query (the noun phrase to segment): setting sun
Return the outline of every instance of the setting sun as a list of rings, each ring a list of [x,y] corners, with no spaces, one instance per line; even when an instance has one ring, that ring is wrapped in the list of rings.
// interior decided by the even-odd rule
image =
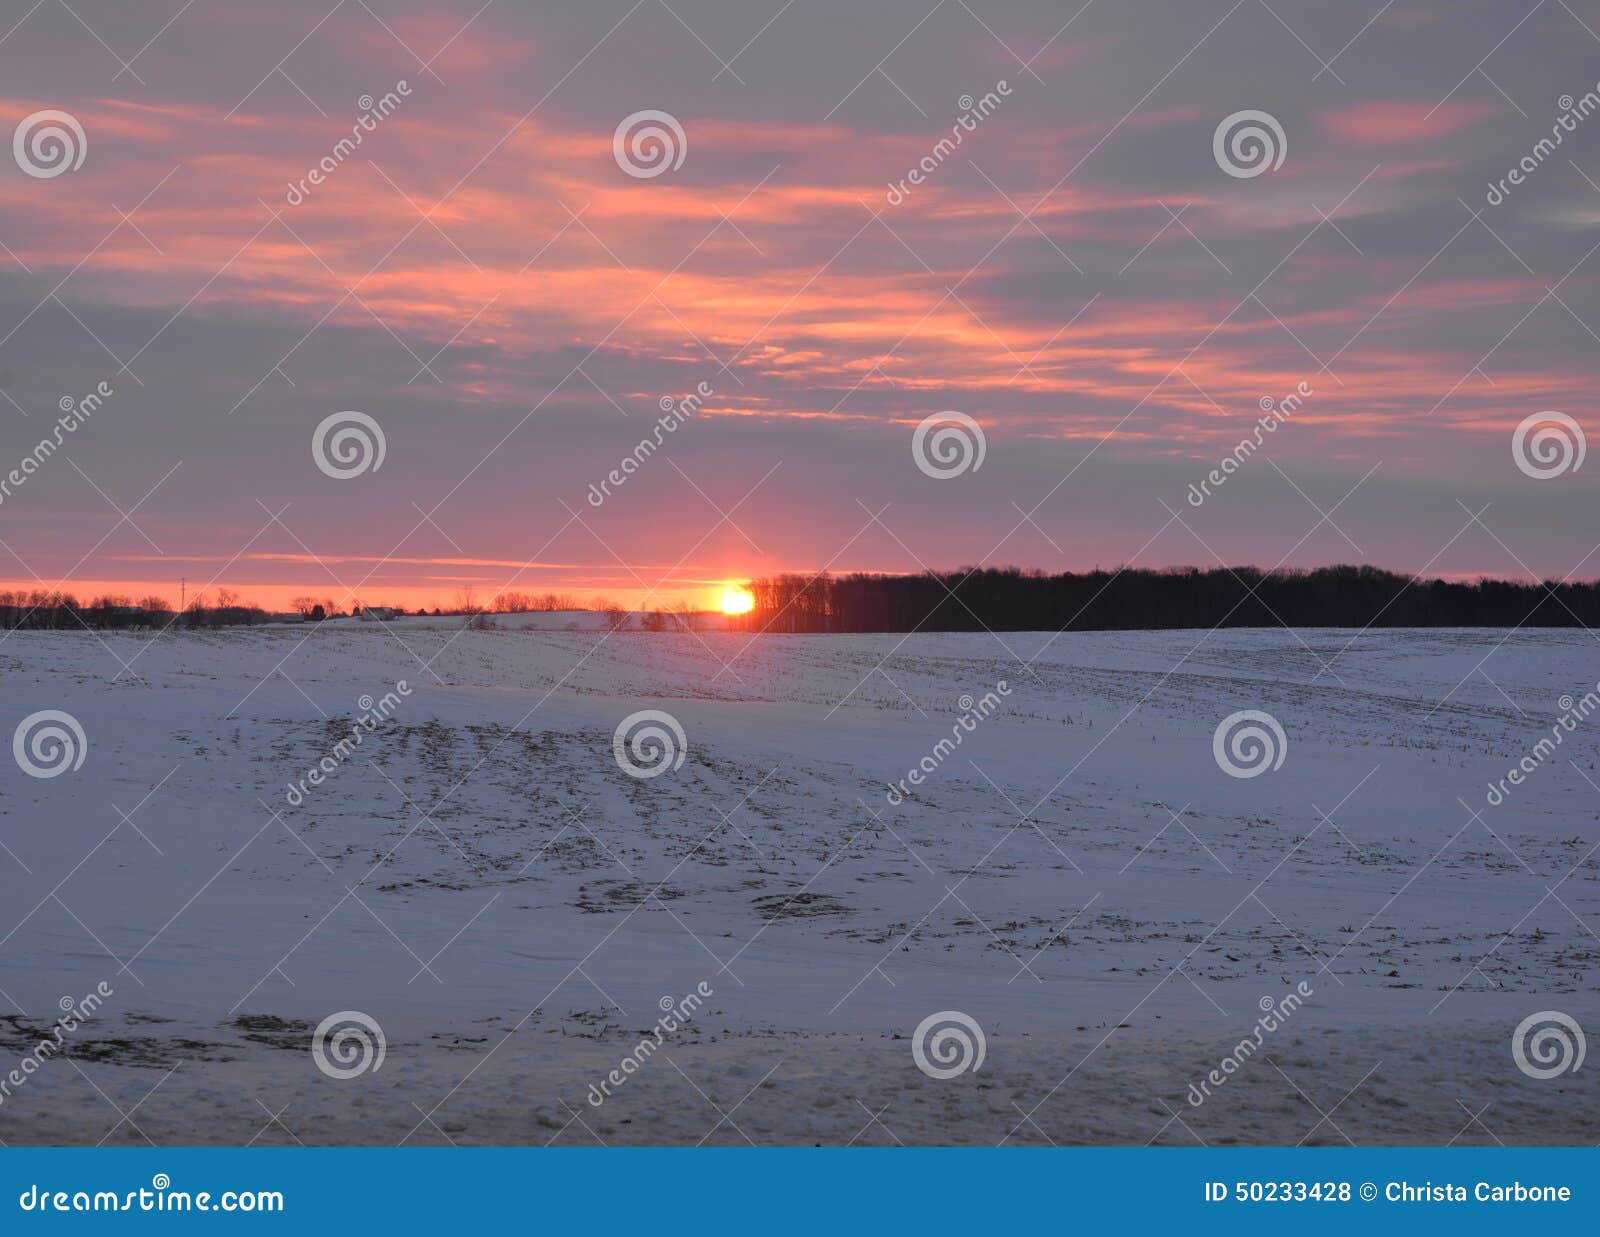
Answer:
[[[729,615],[739,615],[749,613],[754,607],[754,597],[748,590],[737,586],[730,586],[721,593],[718,605],[722,612]]]

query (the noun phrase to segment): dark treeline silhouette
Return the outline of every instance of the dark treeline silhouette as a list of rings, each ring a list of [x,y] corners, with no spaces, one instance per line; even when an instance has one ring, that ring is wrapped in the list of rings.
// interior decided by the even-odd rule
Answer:
[[[83,630],[185,627],[190,628],[257,624],[272,617],[257,606],[243,602],[226,590],[220,590],[215,606],[198,599],[179,616],[164,598],[152,596],[135,601],[127,597],[105,596],[83,603],[70,593],[51,590],[0,591],[0,629],[52,629]]]
[[[1600,582],[1538,584],[1485,579],[1463,583],[1407,576],[1367,566],[1335,566],[1310,570],[1208,569],[1188,568],[1052,574],[1015,568],[975,569],[917,575],[782,575],[750,582],[755,608],[737,622],[745,630],[805,633],[1015,630],[1085,630],[1292,626],[1297,627],[1427,627],[1600,626]]]

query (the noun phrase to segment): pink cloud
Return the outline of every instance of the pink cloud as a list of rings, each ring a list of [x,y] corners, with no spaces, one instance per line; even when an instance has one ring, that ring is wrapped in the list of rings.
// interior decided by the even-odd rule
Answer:
[[[1431,108],[1420,102],[1405,100],[1377,100],[1321,114],[1318,122],[1332,135],[1350,143],[1364,145],[1398,145],[1451,134],[1499,113],[1500,109],[1492,105],[1473,103],[1447,103]]]

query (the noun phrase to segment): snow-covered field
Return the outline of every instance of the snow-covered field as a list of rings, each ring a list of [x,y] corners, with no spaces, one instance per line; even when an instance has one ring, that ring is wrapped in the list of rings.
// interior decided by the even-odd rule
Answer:
[[[1600,646],[1587,631],[1260,631],[752,638],[735,632],[604,634],[539,620],[465,632],[455,618],[166,634],[13,633],[0,642],[1,739],[38,710],[65,710],[87,737],[83,765],[43,779],[0,756],[0,1076],[32,1053],[63,1007],[106,985],[105,1004],[0,1098],[4,1142],[527,1143],[1470,1142],[1592,1143],[1600,1139],[1600,1062],[1540,1080],[1512,1060],[1513,1028],[1542,1010],[1600,1029],[1599,715],[1583,721],[1497,806],[1485,794],[1600,677]],[[340,1080],[317,1068],[312,1029],[335,1011],[361,1011],[382,1028],[382,1067]],[[1282,767],[1241,779],[1219,767],[1212,733],[1238,710],[1269,712],[1286,736]],[[647,779],[629,775],[612,748],[619,723],[645,709],[668,712],[685,734],[682,764]],[[911,1051],[920,1022],[956,1010],[983,1030],[983,1063],[945,1080],[920,1070]],[[713,993],[597,1106],[590,1097],[675,1000]],[[1192,1090],[1299,984],[1312,993],[1194,1105]],[[301,783],[371,709],[388,714],[316,784]],[[926,757],[933,769],[906,794],[888,792]]]

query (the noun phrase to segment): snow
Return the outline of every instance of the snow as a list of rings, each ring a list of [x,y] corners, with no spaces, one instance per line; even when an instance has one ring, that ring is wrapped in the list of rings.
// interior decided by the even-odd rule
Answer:
[[[115,993],[55,1058],[0,1100],[0,1140],[26,1142],[441,1142],[1194,1142],[1595,1142],[1594,1066],[1545,1081],[1525,1077],[1511,1058],[1512,1028],[1544,1009],[1599,1028],[1596,716],[1497,807],[1485,793],[1600,676],[1595,638],[1585,631],[1276,631],[941,634],[818,637],[568,630],[568,616],[516,615],[483,632],[440,617],[167,634],[15,632],[0,642],[5,731],[39,709],[67,710],[89,736],[83,768],[43,780],[0,760],[0,1060],[18,1060],[61,1008],[106,981]],[[319,1073],[308,1050],[313,1026],[344,1009],[376,1018],[387,1041],[382,1069],[342,1082]],[[944,1081],[916,1069],[909,1038],[926,1015],[963,1010],[986,1032],[982,1068]],[[1283,767],[1250,779],[1228,777],[1213,756],[1214,728],[1240,709],[1270,712],[1288,737]],[[640,709],[669,712],[688,740],[682,766],[646,780],[627,776],[613,755],[613,731]],[[1315,994],[1201,1107],[1184,1097],[1256,1023],[1262,1002],[1305,982]],[[675,1000],[704,982],[715,995],[598,1109],[584,1099]],[[387,692],[392,713],[296,805],[285,796]],[[901,803],[887,795],[989,691],[1001,700]]]

